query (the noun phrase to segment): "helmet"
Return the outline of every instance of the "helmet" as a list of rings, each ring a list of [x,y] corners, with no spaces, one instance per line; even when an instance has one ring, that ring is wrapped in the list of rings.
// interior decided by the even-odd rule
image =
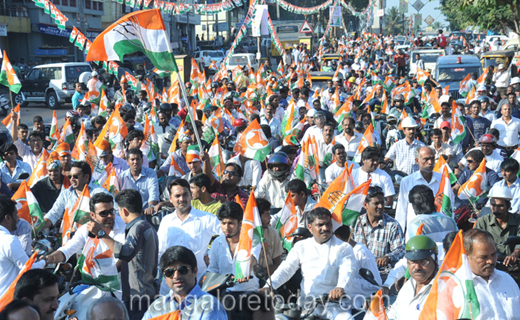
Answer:
[[[66,118],[74,118],[79,119],[80,117],[79,113],[73,110],[69,110],[71,111],[67,111],[66,116]]]
[[[402,94],[398,94],[394,97],[394,101],[399,101],[404,102],[404,96]]]
[[[429,237],[425,235],[416,235],[418,236],[411,237],[406,244],[405,249],[406,253],[405,254],[405,258],[409,260],[421,260],[425,259],[434,255],[437,257],[438,253],[438,247],[434,240]]]
[[[245,119],[241,118],[238,118],[234,121],[233,126],[234,127],[236,128],[247,125],[247,121]]]
[[[7,129],[0,129],[0,151],[2,154],[6,152],[6,151],[12,144],[13,143],[11,135]]]
[[[135,110],[136,111],[134,106],[128,103],[126,103],[122,106],[121,107],[121,111],[126,112],[134,112],[135,114]]]
[[[364,131],[364,126],[363,122],[359,121],[357,123],[356,121],[355,128],[356,130],[360,131]]]
[[[480,143],[496,143],[496,139],[493,135],[488,133],[481,136],[479,140]]]
[[[211,84],[211,88],[219,88],[219,83],[218,82],[214,82]]]
[[[289,176],[291,172],[291,168],[288,155],[283,152],[276,152],[271,157],[268,162],[268,167],[269,173],[273,178],[277,180],[282,181]],[[276,165],[285,165],[283,169],[275,171],[274,172],[273,168]]]
[[[352,77],[352,73],[350,72],[346,72],[345,75],[345,79],[350,79]]]
[[[392,123],[397,123],[397,118],[396,116],[392,114],[388,114],[386,117],[386,118],[387,123],[394,122]]]
[[[492,187],[488,195],[488,198],[496,198],[510,200],[512,199],[512,195],[510,190],[508,187],[504,186],[495,186],[493,187]]]
[[[511,86],[512,85],[520,83],[520,78],[518,77],[513,77],[510,82]]]
[[[488,103],[490,102],[490,98],[487,96],[482,96],[478,97],[478,99],[482,104],[482,102],[486,102]]]
[[[411,117],[407,117],[402,121],[401,126],[404,128],[414,128],[418,127],[417,122]]]
[[[335,87],[330,87],[332,88],[329,88],[328,92],[330,93],[328,94],[333,94],[335,91]]]
[[[491,85],[489,91],[490,89],[490,91],[493,95],[496,91],[496,86],[492,85]]]

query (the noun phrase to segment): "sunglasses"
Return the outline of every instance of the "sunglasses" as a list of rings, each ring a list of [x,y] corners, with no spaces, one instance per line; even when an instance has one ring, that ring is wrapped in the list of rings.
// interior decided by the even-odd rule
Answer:
[[[224,170],[223,175],[227,175],[225,174],[232,176],[238,176],[238,173],[234,171],[230,171]]]
[[[476,161],[468,159],[465,161],[468,163],[473,163]]]
[[[70,179],[76,179],[76,180],[80,178],[82,175],[68,175],[67,177]]]
[[[109,209],[111,210],[102,211],[96,214],[99,215],[99,216],[104,218],[107,217],[109,215],[114,215],[115,210],[113,209]]]
[[[167,278],[172,278],[176,271],[178,271],[181,275],[185,275],[189,272],[189,268],[186,266],[181,266],[178,268],[168,268],[163,271],[163,275]]]

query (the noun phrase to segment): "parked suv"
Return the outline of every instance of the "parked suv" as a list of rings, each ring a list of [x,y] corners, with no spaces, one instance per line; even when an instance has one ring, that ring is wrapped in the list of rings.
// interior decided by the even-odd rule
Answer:
[[[61,103],[65,102],[70,103],[75,90],[74,89],[80,75],[85,72],[93,72],[89,63],[79,63],[57,63],[35,66],[27,75],[25,80],[21,81],[22,85],[21,92],[14,97],[15,104],[20,103],[23,108],[31,102],[44,102],[49,108],[54,109],[59,107]]]

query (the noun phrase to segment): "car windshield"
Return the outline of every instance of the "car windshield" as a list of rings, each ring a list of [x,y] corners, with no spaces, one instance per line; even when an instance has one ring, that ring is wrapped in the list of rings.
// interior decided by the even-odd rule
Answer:
[[[248,61],[248,60],[246,56],[232,56],[229,61],[229,65],[236,66],[236,65],[240,65],[242,66],[247,65]]]
[[[484,63],[483,67],[486,68],[492,65],[494,66],[498,66],[500,64],[505,64],[504,59],[503,57],[486,57]]]
[[[436,62],[438,57],[443,55],[439,52],[431,53],[426,53],[422,52],[424,53],[418,53],[420,54],[420,58],[426,63],[434,63]],[[412,63],[416,63],[416,54],[414,53],[412,53]]]
[[[461,81],[470,73],[477,72],[475,73],[479,74],[480,68],[478,67],[464,67],[460,66],[462,67],[450,68],[440,68],[438,72],[438,77],[437,81],[451,81],[449,82]]]
[[[208,55],[211,57],[216,58],[220,58],[224,56],[225,55],[221,52],[217,51],[211,51],[213,52],[208,52]]]
[[[328,89],[327,85],[327,81],[329,80],[312,80],[312,89],[315,91],[321,89],[324,91]]]
[[[69,81],[76,81],[79,76],[84,72],[90,72],[93,70],[88,66],[84,65],[82,66],[69,66],[65,67],[67,79]]]

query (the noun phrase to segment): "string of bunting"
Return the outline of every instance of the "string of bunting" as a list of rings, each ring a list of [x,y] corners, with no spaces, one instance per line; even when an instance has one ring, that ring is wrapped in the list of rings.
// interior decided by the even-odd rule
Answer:
[[[335,0],[329,0],[318,6],[313,7],[309,8],[305,8],[296,6],[289,3],[284,0],[274,0],[276,3],[280,5],[283,9],[287,11],[292,12],[299,14],[313,14],[323,10],[327,8],[333,4]]]
[[[234,52],[239,43],[247,32],[247,27],[249,27],[252,23],[252,18],[254,14],[255,9],[255,4],[256,4],[258,0],[254,0],[256,1],[249,7],[248,12],[241,27],[238,32],[231,46],[227,55],[224,60],[224,62],[221,66],[227,66],[229,63],[229,58]]]
[[[282,44],[277,35],[275,28],[268,12],[268,28],[270,32],[271,39],[275,45],[276,48],[281,55],[285,54],[284,53],[284,49]]]

